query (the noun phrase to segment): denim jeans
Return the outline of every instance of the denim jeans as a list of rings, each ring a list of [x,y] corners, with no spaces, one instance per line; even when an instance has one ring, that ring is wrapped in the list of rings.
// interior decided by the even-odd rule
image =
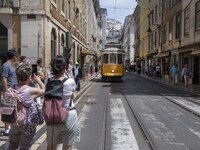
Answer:
[[[79,88],[80,90],[80,79],[77,75],[75,78],[75,82],[78,90]]]

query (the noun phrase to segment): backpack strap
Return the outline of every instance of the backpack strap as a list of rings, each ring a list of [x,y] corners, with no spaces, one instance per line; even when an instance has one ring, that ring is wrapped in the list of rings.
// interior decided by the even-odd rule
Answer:
[[[70,78],[64,78],[62,81],[63,83],[69,79]]]

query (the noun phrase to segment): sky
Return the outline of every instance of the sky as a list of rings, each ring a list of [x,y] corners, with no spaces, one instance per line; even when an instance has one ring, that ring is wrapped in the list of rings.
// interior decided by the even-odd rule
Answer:
[[[137,5],[136,0],[100,0],[100,7],[102,8],[106,8],[107,10],[107,18],[111,18],[116,20],[122,23],[123,23],[126,16],[133,13],[136,6]],[[115,7],[116,5],[116,9],[114,9]]]

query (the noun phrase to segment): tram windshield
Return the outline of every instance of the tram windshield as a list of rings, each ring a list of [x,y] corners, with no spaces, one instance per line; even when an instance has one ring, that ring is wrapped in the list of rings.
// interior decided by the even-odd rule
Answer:
[[[116,64],[116,54],[110,54],[110,63],[115,64]]]
[[[118,54],[118,64],[123,64],[123,58],[122,54]]]

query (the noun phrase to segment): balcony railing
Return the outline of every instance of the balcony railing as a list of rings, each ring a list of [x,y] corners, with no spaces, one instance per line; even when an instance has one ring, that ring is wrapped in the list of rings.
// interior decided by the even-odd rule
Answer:
[[[13,7],[13,1],[11,0],[0,0],[0,7]]]

